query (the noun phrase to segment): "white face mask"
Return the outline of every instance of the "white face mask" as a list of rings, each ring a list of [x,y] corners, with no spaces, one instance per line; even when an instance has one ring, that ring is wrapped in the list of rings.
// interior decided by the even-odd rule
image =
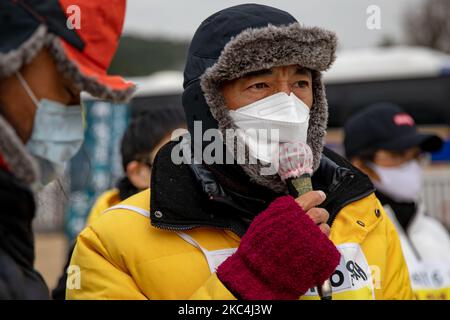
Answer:
[[[270,163],[274,160],[273,156],[278,153],[279,143],[302,142],[306,143],[310,112],[309,107],[293,93],[289,95],[283,92],[281,92],[235,110],[230,110],[230,115],[238,128],[243,130],[238,133],[244,140],[249,149],[250,156],[266,163]]]
[[[399,167],[383,167],[373,164],[368,164],[377,174],[380,178],[381,181],[373,181],[376,188],[383,193],[390,197],[394,200],[400,202],[415,202],[419,201],[422,184],[422,169],[417,160],[412,160]]]

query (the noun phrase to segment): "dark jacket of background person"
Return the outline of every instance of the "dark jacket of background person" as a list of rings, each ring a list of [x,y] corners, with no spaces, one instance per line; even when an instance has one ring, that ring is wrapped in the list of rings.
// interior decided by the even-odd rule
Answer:
[[[35,204],[32,192],[29,189],[24,183],[19,180],[3,166],[0,169],[0,201],[1,205],[0,214],[0,299],[48,299],[48,289],[42,277],[33,267],[35,255],[34,252],[34,242],[32,230],[32,221],[34,217],[35,209]],[[4,142],[5,136],[0,135],[0,141]]]

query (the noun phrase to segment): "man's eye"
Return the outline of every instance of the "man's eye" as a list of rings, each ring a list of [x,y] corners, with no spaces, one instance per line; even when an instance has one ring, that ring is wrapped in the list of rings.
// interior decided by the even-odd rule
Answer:
[[[307,81],[298,81],[293,85],[300,88],[308,88],[309,86],[309,82]]]
[[[263,89],[268,87],[269,86],[265,83],[257,83],[255,84],[251,86],[250,85],[250,89]]]

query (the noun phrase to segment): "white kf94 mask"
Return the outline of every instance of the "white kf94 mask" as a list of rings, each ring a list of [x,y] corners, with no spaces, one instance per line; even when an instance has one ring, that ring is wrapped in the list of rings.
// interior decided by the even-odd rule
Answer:
[[[279,143],[306,142],[310,112],[309,107],[293,93],[289,95],[283,92],[280,92],[235,110],[230,110],[229,113],[235,124],[239,129],[236,135],[244,140],[249,150],[250,157],[257,159],[265,163],[271,163],[276,160],[275,156],[279,153]]]
[[[400,202],[413,202],[417,203],[420,199],[423,177],[423,172],[418,160],[412,160],[398,167],[382,167],[372,163],[368,164],[378,175],[381,181],[373,181],[375,186],[378,190],[392,198],[394,200]]]

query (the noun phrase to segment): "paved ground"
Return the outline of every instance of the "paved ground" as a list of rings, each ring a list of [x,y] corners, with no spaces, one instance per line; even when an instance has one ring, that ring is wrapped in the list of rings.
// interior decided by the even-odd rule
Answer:
[[[66,255],[67,241],[63,233],[37,233],[35,236],[36,253],[35,268],[41,273],[50,289],[54,288],[62,272],[62,270],[66,262]]]

